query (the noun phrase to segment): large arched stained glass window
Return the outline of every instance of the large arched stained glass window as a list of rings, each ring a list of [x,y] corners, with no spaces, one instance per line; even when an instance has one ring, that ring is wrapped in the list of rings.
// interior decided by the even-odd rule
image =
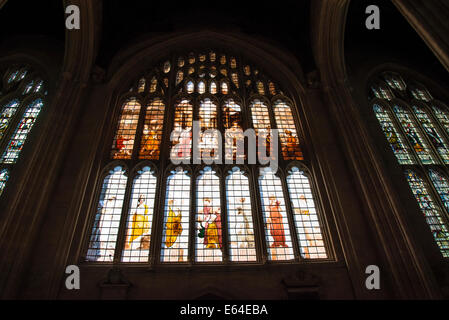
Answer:
[[[213,50],[171,56],[156,64],[147,72],[136,77],[130,88],[119,98],[114,117],[115,122],[108,133],[108,159],[104,164],[104,174],[98,180],[98,206],[92,210],[90,239],[86,240],[85,255],[86,262],[157,264],[161,266],[175,265],[254,264],[281,262],[300,262],[304,260],[332,260],[326,236],[325,220],[316,204],[312,184],[305,174],[286,169],[293,162],[305,169],[302,135],[298,120],[297,104],[284,92],[284,88],[258,68],[235,55]],[[282,165],[270,167],[259,159],[277,161]]]
[[[447,175],[449,162],[449,109],[440,101],[435,99],[424,86],[411,79],[404,79],[400,74],[388,72],[381,75],[373,83],[371,101],[377,119],[399,163],[404,166],[406,178],[423,214],[443,257],[449,258],[449,198],[448,194],[449,188]]]
[[[19,159],[21,153],[37,120],[39,115],[44,107],[47,93],[44,82],[41,76],[29,66],[13,66],[5,70],[0,70],[0,142],[0,172],[4,173],[0,181],[0,196],[5,187],[10,173],[14,165]]]

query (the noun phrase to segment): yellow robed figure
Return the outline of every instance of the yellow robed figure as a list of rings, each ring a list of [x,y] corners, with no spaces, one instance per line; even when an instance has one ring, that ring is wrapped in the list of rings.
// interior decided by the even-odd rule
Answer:
[[[136,212],[134,214],[132,218],[132,229],[131,234],[129,237],[129,245],[135,240],[141,236],[149,232],[150,226],[148,212],[148,207],[144,202],[144,198],[141,196],[138,201],[139,201],[138,208]],[[143,208],[143,214],[139,213]]]
[[[181,222],[182,216],[180,212],[176,217],[175,214],[172,208],[173,200],[169,200],[169,215],[167,219],[166,226],[166,239],[165,243],[167,248],[168,248],[172,247],[175,242],[176,242],[177,238],[182,232],[183,231]]]

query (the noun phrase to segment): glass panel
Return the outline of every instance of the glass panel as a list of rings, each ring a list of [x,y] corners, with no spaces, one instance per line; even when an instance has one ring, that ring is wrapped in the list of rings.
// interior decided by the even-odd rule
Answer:
[[[192,93],[194,92],[194,83],[191,81],[190,80],[187,84],[187,93],[191,94]]]
[[[196,250],[195,255],[198,262],[222,262],[222,223],[220,201],[220,186],[219,179],[211,168],[206,167],[197,181],[197,216],[196,221],[197,225],[196,244]]]
[[[111,157],[114,159],[131,159],[132,155],[137,127],[140,113],[141,105],[135,98],[130,98],[123,106],[116,133],[113,143]]]
[[[185,74],[181,71],[179,71],[177,72],[176,81],[176,85],[177,85],[181,82],[182,82],[184,75]]]
[[[2,194],[7,182],[9,178],[9,173],[7,169],[5,169],[0,172],[0,197],[1,195]]]
[[[164,64],[163,69],[164,73],[169,73],[171,69],[171,65],[169,61],[166,61]]]
[[[436,117],[440,123],[444,128],[445,129],[447,134],[449,134],[449,116],[447,112],[446,111],[435,106],[432,107],[432,108]]]
[[[429,174],[433,184],[439,195],[447,211],[449,212],[449,185],[448,181],[444,175],[443,175],[439,172],[437,170],[429,169]]]
[[[210,93],[212,94],[216,94],[217,92],[217,84],[215,82],[211,82],[210,89]]]
[[[270,168],[261,168],[260,171],[259,183],[262,206],[264,218],[264,222],[267,246],[269,256],[269,260],[293,260],[294,258],[290,233],[286,211],[283,191],[280,179],[274,175]]]
[[[193,117],[192,113],[193,107],[189,100],[183,100],[176,105],[174,125],[174,131],[172,134],[172,148],[171,155],[172,159],[178,159],[183,160],[190,159],[191,155],[192,137],[192,121]]]
[[[241,172],[239,168],[234,168],[227,177],[226,182],[226,189],[229,237],[230,241],[229,245],[230,249],[230,260],[234,262],[248,262],[257,260],[255,245],[254,230],[252,214],[252,210],[248,178]]]
[[[393,109],[398,119],[404,130],[408,140],[413,147],[419,158],[423,164],[431,164],[435,163],[428,146],[423,138],[421,133],[416,127],[412,119],[409,112],[400,107],[396,105]]]
[[[435,240],[439,247],[441,252],[444,257],[449,257],[449,235],[448,228],[443,218],[441,210],[434,202],[423,180],[413,171],[407,170],[405,173],[412,191],[422,211],[431,230]]]
[[[138,89],[138,93],[143,93],[145,90],[146,82],[145,78],[143,78],[139,80]]]
[[[238,75],[236,73],[232,73],[231,76],[231,78],[236,88],[239,88],[239,82]]]
[[[30,104],[27,108],[11,139],[8,144],[7,148],[2,157],[2,163],[6,163],[11,164],[16,162],[25,143],[28,136],[32,129],[43,106],[43,102],[41,99],[37,99]]]
[[[250,106],[252,116],[252,120],[256,135],[258,136],[260,135],[266,139],[265,141],[266,155],[259,154],[259,157],[265,158],[268,153],[272,155],[273,153],[271,149],[271,140],[269,132],[271,128],[270,116],[269,115],[268,106],[263,102],[259,100],[254,100]],[[257,151],[259,152],[259,147]]]
[[[205,85],[205,83],[201,81],[201,82],[198,83],[198,91],[200,94],[204,94],[206,90]]]
[[[149,167],[144,167],[138,174],[134,180],[128,216],[124,250],[122,254],[122,262],[148,262],[151,237],[151,231],[153,216],[154,203],[157,179]]]
[[[19,106],[20,101],[16,99],[16,100],[11,101],[7,104],[5,106],[2,111],[0,115],[0,140],[1,140],[8,127],[10,122],[17,111]]]
[[[161,257],[161,262],[187,262],[188,258],[189,226],[190,204],[190,186],[191,180],[186,171],[179,168],[167,178],[167,186],[164,215],[163,234]]]
[[[124,198],[127,180],[125,173],[122,167],[117,167],[112,171],[110,171],[108,176],[104,179],[99,200],[97,211],[92,231],[90,237],[90,241],[86,257],[86,261],[107,262],[113,262],[114,258],[117,236],[119,228]]]
[[[201,130],[200,137],[198,144],[202,159],[216,159],[220,156],[218,152],[219,140],[219,136],[217,130],[213,129],[217,129],[217,108],[216,104],[209,99],[206,99],[200,102],[199,114]],[[208,132],[207,130],[213,130]]]
[[[261,95],[265,95],[265,91],[264,84],[260,81],[258,81],[257,84],[258,93]]]
[[[243,145],[239,151],[237,141],[244,141],[244,137],[242,125],[242,116],[241,109],[240,105],[237,104],[231,99],[225,102],[223,110],[223,119],[225,131],[225,155],[226,159],[231,160],[236,160],[237,156],[241,159],[245,159],[245,151]]]
[[[308,177],[301,171],[295,167],[291,169],[287,181],[291,201],[296,229],[302,258],[307,259],[324,259],[328,257],[326,251],[319,221]]]
[[[185,62],[183,58],[181,57],[179,57],[178,60],[178,67],[180,67],[180,68],[184,66]]]
[[[434,125],[426,112],[420,107],[414,106],[413,109],[415,112],[415,114],[420,122],[428,139],[433,145],[438,152],[445,163],[449,163],[449,150],[438,130]]]
[[[154,76],[151,81],[150,89],[150,93],[155,93],[157,89],[157,80]]]
[[[383,131],[392,149],[400,164],[413,164],[414,161],[409,151],[409,147],[404,143],[404,139],[402,135],[398,133],[398,132],[394,126],[389,115],[385,109],[379,105],[376,104],[372,107]]]
[[[282,101],[277,101],[274,108],[274,112],[282,146],[282,150],[283,156],[285,160],[303,160],[303,155],[300,146],[295,124],[290,106]]]
[[[163,131],[164,117],[165,105],[161,99],[154,99],[147,107],[143,131],[140,154],[139,159],[147,159],[158,160],[160,153],[160,146],[162,138]]]
[[[228,85],[227,83],[223,81],[221,84],[221,90],[222,94],[228,94]]]
[[[276,89],[274,83],[270,81],[269,84],[269,91],[271,95],[276,95]]]

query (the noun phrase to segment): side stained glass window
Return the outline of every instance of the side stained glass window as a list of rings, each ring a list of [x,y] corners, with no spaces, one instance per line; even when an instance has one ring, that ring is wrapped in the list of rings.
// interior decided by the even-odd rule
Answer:
[[[434,164],[435,162],[430,151],[429,147],[425,141],[422,134],[416,127],[414,121],[413,121],[409,112],[400,106],[396,105],[393,109],[401,125],[410,144],[419,158],[423,164]]]
[[[410,186],[413,193],[426,219],[426,221],[430,228],[435,240],[439,247],[444,257],[449,258],[449,238],[448,225],[444,220],[442,210],[435,204],[434,200],[430,194],[428,189],[421,177],[420,177],[414,172],[410,170],[405,172]]]
[[[326,243],[324,224],[327,220],[319,215],[308,178],[304,175],[289,177],[287,170],[291,164],[308,167],[304,160],[302,132],[296,114],[301,115],[294,109],[302,107],[284,92],[284,86],[249,61],[243,61],[242,56],[209,49],[201,52],[192,51],[160,60],[149,69],[135,77],[133,84],[118,97],[114,124],[109,125],[107,147],[112,146],[102,158],[103,175],[97,178],[97,202],[90,210],[92,223],[84,233],[88,234],[83,244],[83,259],[89,263],[152,265],[163,267],[200,265],[205,268],[210,265],[261,264],[267,260],[294,263],[300,263],[304,260],[331,260],[330,243]],[[278,167],[275,172],[265,166],[279,155],[283,165]],[[38,78],[21,88],[26,92],[35,90],[40,86]],[[16,106],[14,100],[9,100],[5,115],[11,113]],[[14,84],[23,74],[21,69],[9,78]],[[290,203],[289,193],[296,198]],[[17,97],[19,109],[23,102]]]
[[[375,114],[394,153],[398,160],[399,164],[404,166],[405,175],[415,198],[425,216],[436,243],[443,257],[449,258],[449,235],[448,231],[449,211],[449,183],[444,173],[448,169],[449,161],[449,111],[443,102],[436,100],[433,94],[423,85],[418,83],[413,78],[406,78],[395,72],[385,72],[374,80],[372,86],[372,93],[368,93]]]
[[[3,108],[0,115],[0,141],[1,141],[10,123],[17,111],[20,104],[20,102],[18,99],[14,99],[14,100],[6,104]]]
[[[413,158],[410,153],[409,148],[406,144],[402,135],[396,129],[388,113],[381,105],[375,104],[373,107],[375,114],[388,141],[400,164],[413,164],[414,162]]]

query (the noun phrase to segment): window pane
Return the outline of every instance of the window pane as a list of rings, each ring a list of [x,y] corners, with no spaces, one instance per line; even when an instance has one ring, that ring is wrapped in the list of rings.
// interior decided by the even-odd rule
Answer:
[[[449,133],[449,116],[447,112],[446,111],[435,106],[432,107],[432,108],[436,117],[440,123],[444,128],[446,131],[448,135]]]
[[[223,117],[224,127],[226,131],[225,134],[225,156],[227,160],[236,160],[237,158],[243,160],[245,159],[245,153],[244,144],[238,145],[238,141],[244,142],[244,138],[242,124],[243,120],[240,105],[237,104],[231,99],[225,102],[223,109]]]
[[[23,116],[12,137],[7,146],[7,148],[2,157],[2,162],[4,163],[11,164],[16,162],[25,143],[27,138],[35,123],[43,105],[43,101],[39,99],[32,102],[27,108]]]
[[[131,159],[133,150],[141,106],[139,102],[134,98],[127,101],[124,105],[122,110],[112,148],[112,159]]]
[[[449,185],[448,181],[445,176],[440,173],[439,171],[431,169],[429,169],[429,175],[448,213],[449,211]]]
[[[174,125],[174,131],[171,137],[172,145],[171,158],[176,159],[183,160],[190,159],[191,155],[192,137],[192,125],[193,115],[192,111],[193,109],[192,105],[189,100],[183,100],[176,105]]]
[[[145,159],[158,160],[160,153],[160,145],[162,138],[164,120],[164,116],[165,106],[162,100],[158,99],[154,99],[147,107],[141,145],[140,155],[139,159]]]
[[[274,175],[270,168],[261,168],[260,170],[259,185],[264,219],[267,247],[269,256],[269,260],[293,260],[294,258],[290,233],[286,211],[283,191],[280,179]]]
[[[210,168],[206,167],[203,173],[197,180],[197,229],[198,231],[196,235],[196,261],[201,262],[222,262],[222,252],[223,248],[222,243],[222,225],[220,199],[220,186],[219,179],[214,172]]]
[[[405,171],[408,182],[419,205],[424,215],[433,235],[435,240],[439,247],[441,252],[444,257],[449,257],[449,237],[448,228],[443,218],[441,210],[434,202],[423,180],[414,172],[410,170]]]
[[[434,125],[426,112],[420,107],[414,106],[413,109],[424,130],[424,132],[428,139],[433,145],[438,152],[445,163],[449,163],[449,150],[438,130]]]
[[[187,262],[189,235],[190,196],[190,184],[191,180],[187,173],[179,168],[168,177],[164,215],[163,234],[161,258],[161,262]]]
[[[218,159],[220,155],[219,155],[218,151],[219,141],[219,137],[217,129],[217,105],[209,99],[206,99],[200,102],[199,115],[200,121],[201,131],[198,143],[202,159]],[[208,132],[207,130],[213,130]]]
[[[373,107],[375,114],[388,141],[392,149],[400,164],[413,164],[414,161],[409,151],[409,147],[405,144],[404,138],[398,132],[394,126],[391,119],[389,115],[385,109],[379,105],[375,104]]]
[[[238,168],[234,168],[232,172],[228,176],[226,180],[226,192],[227,200],[228,220],[230,256],[230,260],[234,262],[244,261],[245,262],[256,261],[257,257],[256,254],[251,202],[248,179]]]
[[[419,158],[423,164],[431,164],[435,163],[430,150],[428,146],[423,138],[422,134],[416,127],[412,119],[409,112],[398,106],[394,106],[393,109],[400,123],[404,130],[408,140],[414,149]]]
[[[281,101],[277,101],[274,108],[274,112],[282,146],[282,150],[283,156],[285,160],[303,160],[303,155],[299,143],[299,139],[297,133],[296,128],[291,109],[285,102]]]
[[[5,105],[0,116],[0,142],[8,127],[10,122],[17,111],[19,106],[19,100],[15,99],[15,100],[11,101]]]
[[[308,177],[303,174],[298,168],[294,167],[290,172],[287,180],[294,217],[296,229],[300,246],[301,254],[302,258],[309,259],[314,259],[327,258],[326,251],[319,221],[310,185]]]
[[[122,167],[116,167],[104,180],[102,187],[96,215],[93,228],[90,237],[90,241],[86,259],[88,261],[109,262],[113,261],[121,216],[127,180],[125,173]]]
[[[125,241],[125,246],[122,256],[122,262],[147,262],[149,254],[152,227],[154,203],[157,179],[149,167],[145,167],[140,171],[134,180],[127,223],[127,229]]]

